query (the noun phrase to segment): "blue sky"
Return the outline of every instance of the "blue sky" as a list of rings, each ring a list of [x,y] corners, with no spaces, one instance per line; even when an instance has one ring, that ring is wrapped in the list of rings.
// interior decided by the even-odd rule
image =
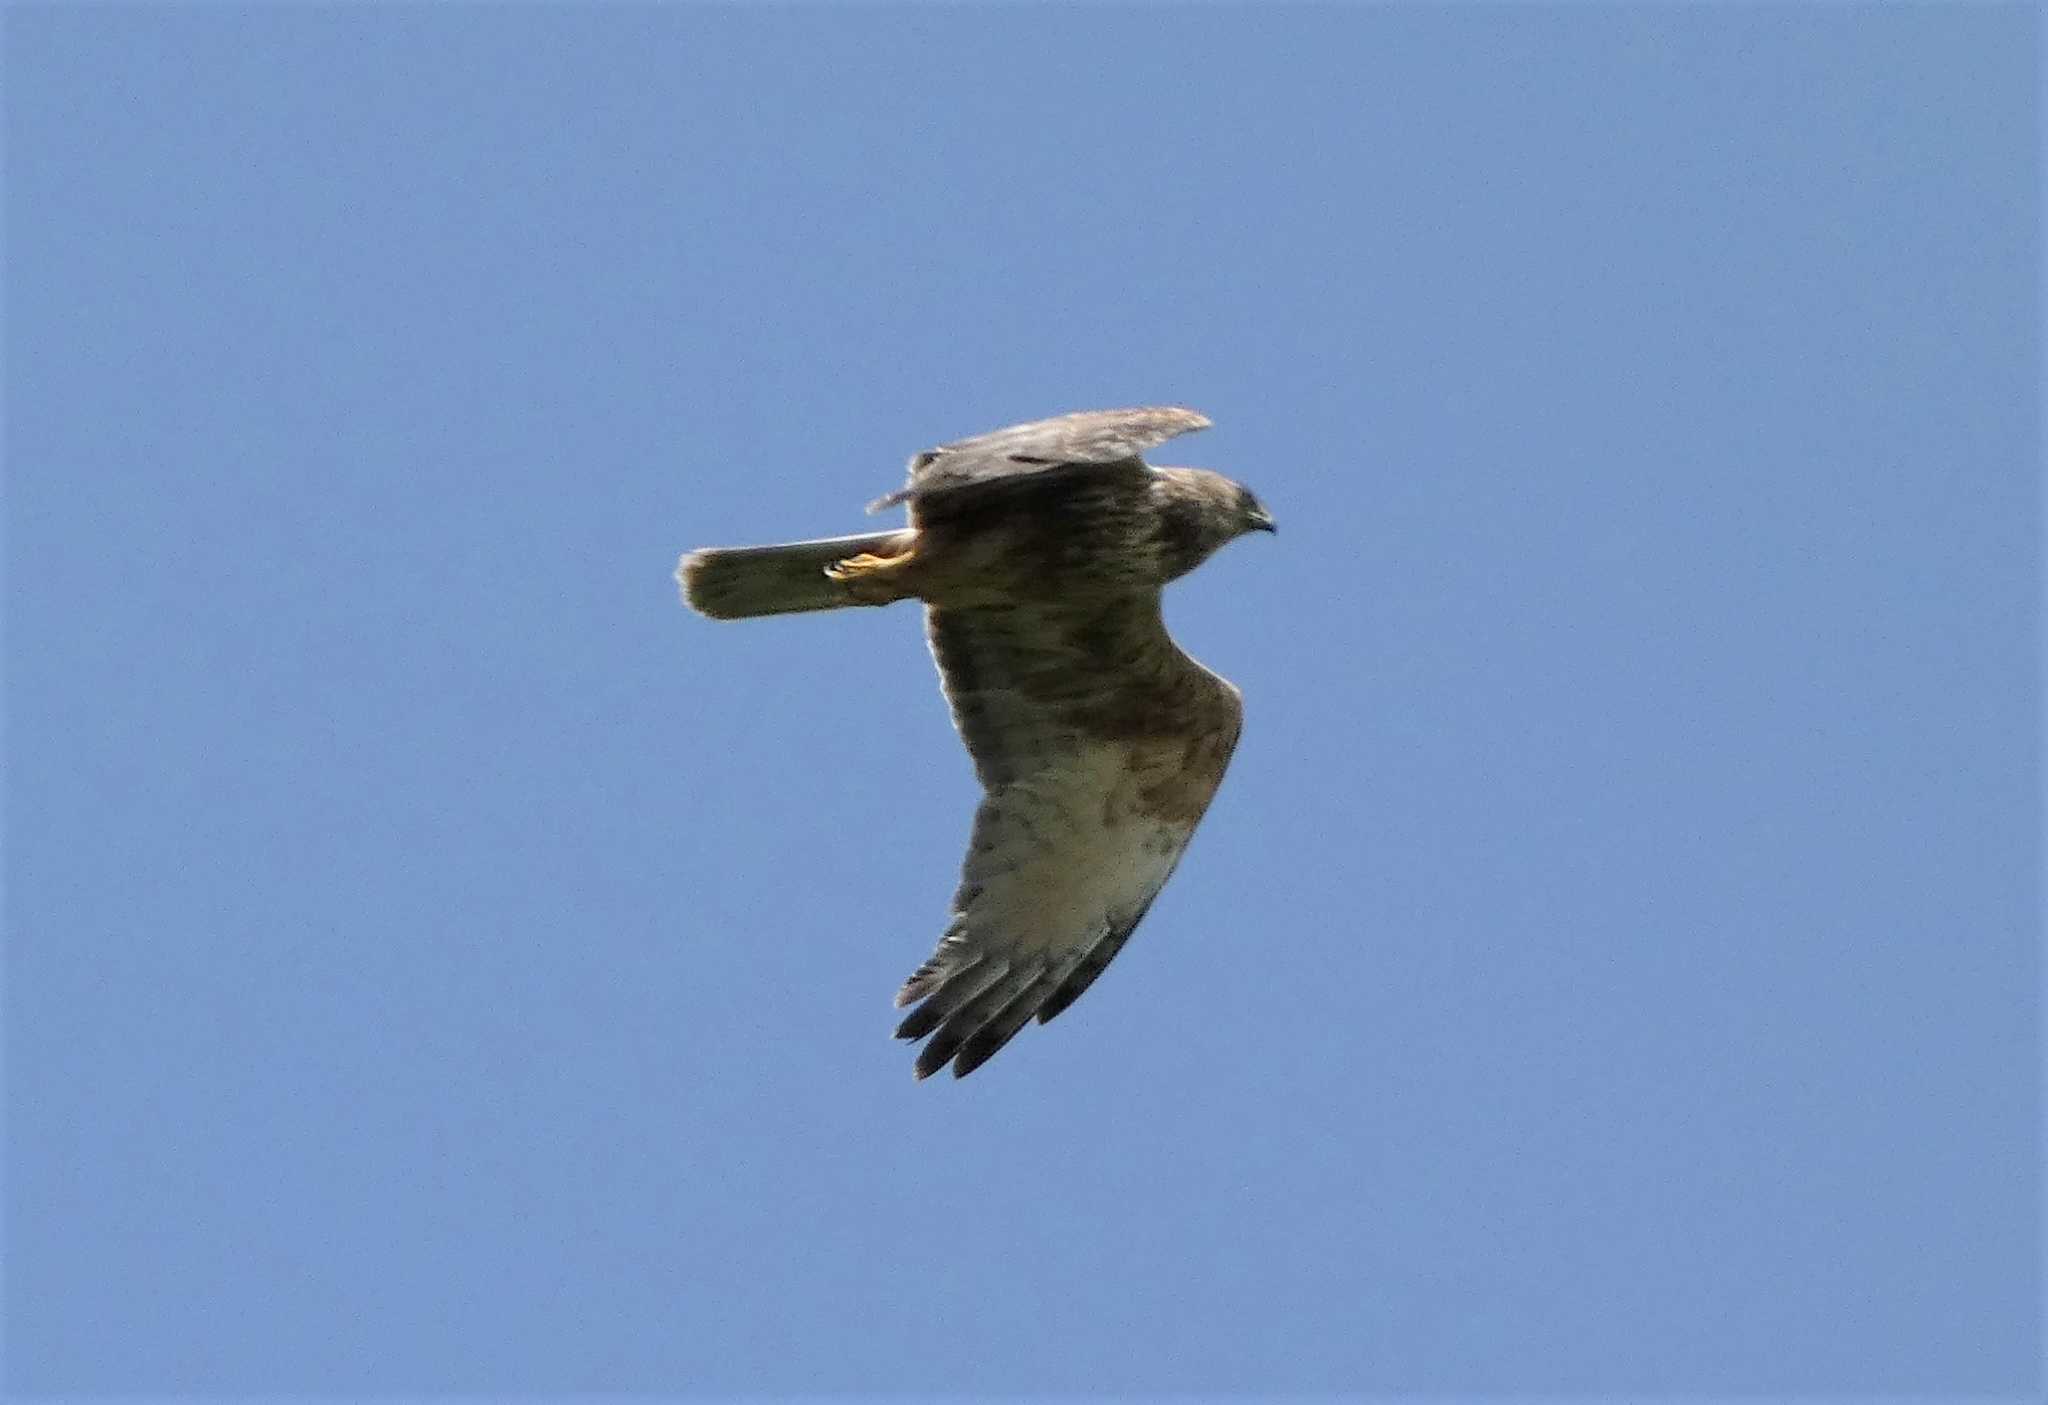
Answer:
[[[6,1384],[51,1394],[1157,1392],[2021,1394],[2039,1383],[2038,16],[2029,6],[1578,7],[11,7],[6,33]],[[1084,1000],[965,1082],[912,1083],[889,997],[938,935],[975,793],[908,609],[720,626],[681,611],[668,575],[683,548],[852,531],[916,448],[1025,417],[1151,400],[1197,405],[1217,428],[1166,453],[1252,483],[1281,520],[1171,592],[1178,636],[1247,693],[1245,742],[1189,859],[1127,951]]]

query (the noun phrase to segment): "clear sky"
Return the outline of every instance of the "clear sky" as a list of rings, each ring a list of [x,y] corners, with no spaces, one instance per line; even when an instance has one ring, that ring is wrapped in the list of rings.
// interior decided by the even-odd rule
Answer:
[[[7,1384],[52,1393],[852,1392],[2021,1393],[2039,1381],[2038,17],[2030,7],[286,7],[11,7],[6,37]],[[683,548],[855,531],[914,449],[1068,408],[1193,404],[1217,426],[1163,453],[1243,478],[1280,518],[1171,592],[1177,635],[1247,694],[1244,744],[1188,860],[1121,959],[1078,1005],[964,1082],[913,1083],[889,998],[939,934],[975,795],[909,608],[719,626],[680,609],[669,574]]]

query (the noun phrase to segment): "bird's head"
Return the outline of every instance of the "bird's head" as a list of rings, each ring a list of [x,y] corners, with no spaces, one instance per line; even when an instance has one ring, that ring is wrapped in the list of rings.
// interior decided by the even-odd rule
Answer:
[[[1157,504],[1168,581],[1194,569],[1227,542],[1253,531],[1276,532],[1275,519],[1251,491],[1223,475],[1204,469],[1166,468],[1157,470]]]
[[[1236,536],[1253,531],[1278,532],[1274,517],[1250,490],[1241,484],[1226,479],[1233,491],[1233,504],[1239,525]]]

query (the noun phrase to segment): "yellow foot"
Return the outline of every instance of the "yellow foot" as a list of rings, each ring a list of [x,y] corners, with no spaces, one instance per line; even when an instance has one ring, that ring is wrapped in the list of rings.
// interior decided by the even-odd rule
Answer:
[[[835,580],[848,581],[871,575],[876,572],[900,565],[909,559],[908,555],[897,557],[882,557],[864,553],[837,562],[825,568],[825,574]]]
[[[864,604],[887,604],[905,597],[909,593],[897,573],[914,559],[915,552],[906,552],[900,555],[884,557],[864,553],[847,558],[826,567],[824,573],[827,577],[844,585],[852,599]]]

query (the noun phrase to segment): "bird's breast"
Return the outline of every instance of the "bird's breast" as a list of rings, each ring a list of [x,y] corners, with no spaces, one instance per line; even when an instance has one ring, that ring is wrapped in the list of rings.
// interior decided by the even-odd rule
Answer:
[[[983,603],[993,601],[1071,601],[1096,592],[1111,593],[1164,583],[1163,565],[1158,534],[1131,493],[1105,486],[1064,491],[1010,494],[920,521],[919,553],[924,557],[925,599],[934,603]]]

